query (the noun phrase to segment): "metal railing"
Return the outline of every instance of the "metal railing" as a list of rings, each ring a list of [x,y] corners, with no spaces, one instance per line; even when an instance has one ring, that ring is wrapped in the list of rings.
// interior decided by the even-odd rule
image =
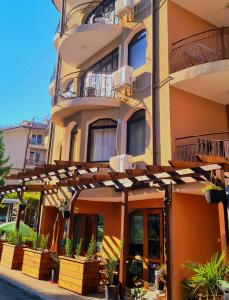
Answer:
[[[101,5],[101,1],[96,1],[83,3],[71,9],[67,15],[66,14],[64,25],[64,32],[70,30],[74,27],[81,26],[79,25],[86,24],[100,23],[105,24],[117,24],[119,21],[118,17],[115,16],[115,2],[114,0],[110,0],[110,2],[109,6]]]
[[[27,159],[26,162],[26,164],[36,166],[41,166],[45,164],[45,161],[39,160],[34,160],[30,158],[31,159]]]
[[[88,71],[84,72],[80,71],[78,72],[71,73],[61,78],[59,82],[59,87],[58,92],[55,98],[56,99],[54,105],[65,100],[70,100],[79,97],[87,98],[88,97],[100,97],[115,98],[115,93],[113,87],[113,83],[112,79],[111,72],[98,72]]]
[[[214,29],[199,33],[183,39],[173,44],[172,43],[172,48],[171,61],[170,68],[172,73],[189,67],[219,60],[229,59],[229,27],[224,27],[220,28]]]
[[[229,157],[229,132],[225,132],[220,132],[190,136],[179,138],[176,139],[176,144],[175,159],[185,161],[197,161],[196,154],[206,155],[226,157]]]

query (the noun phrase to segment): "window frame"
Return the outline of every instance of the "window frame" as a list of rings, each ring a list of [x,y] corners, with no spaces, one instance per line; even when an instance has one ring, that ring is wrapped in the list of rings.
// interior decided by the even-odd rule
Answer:
[[[92,161],[90,157],[91,148],[92,136],[93,129],[107,129],[111,128],[111,129],[115,128],[116,130],[116,135],[117,133],[117,121],[111,118],[100,118],[89,124],[88,128],[88,132],[87,149],[87,162],[108,162],[107,160],[97,161]],[[112,125],[106,125],[94,126],[92,125],[102,120],[108,120],[114,122],[114,124]]]
[[[72,153],[73,144],[74,140],[73,142],[73,137],[77,139],[78,132],[79,128],[78,129],[78,124],[75,124],[71,131],[70,137],[70,141],[69,154],[69,160],[72,161],[73,161],[74,153]]]
[[[127,130],[126,149],[126,153],[135,156],[133,157],[146,154],[145,153],[146,144],[145,142],[144,148],[144,152],[140,154],[136,155],[131,154],[130,151],[130,145],[129,147],[130,141],[130,135],[131,137],[130,130],[130,125],[139,121],[144,120],[145,122],[145,137],[146,135],[146,113],[145,109],[138,109],[140,110],[135,111],[130,117],[127,121]],[[135,115],[144,111],[144,116],[140,116],[134,119]]]
[[[135,34],[133,38],[131,40],[128,45],[128,65],[131,66],[130,61],[130,55],[131,47],[133,46],[140,41],[145,38],[146,42],[146,50],[147,52],[147,34],[146,29],[143,29],[141,30]],[[132,68],[135,70],[145,65],[146,64],[146,60],[145,63],[137,68]],[[142,33],[146,33],[141,37],[139,39],[139,35],[140,37]],[[146,58],[146,53],[145,54],[145,60]]]

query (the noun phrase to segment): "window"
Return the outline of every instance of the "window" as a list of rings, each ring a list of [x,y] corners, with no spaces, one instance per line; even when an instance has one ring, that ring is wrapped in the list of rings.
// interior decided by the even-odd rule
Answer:
[[[38,152],[30,151],[30,159],[29,157],[30,162],[38,163],[40,160],[40,153]]]
[[[88,69],[84,74],[82,78],[82,87],[81,91],[82,97],[90,97],[94,96],[101,97],[113,97],[114,95],[111,77],[111,73],[118,69],[119,53],[118,47],[117,48]]]
[[[88,16],[85,22],[86,24],[99,23],[109,24],[113,24],[118,22],[118,20],[115,16],[115,1],[117,0],[103,0]]]
[[[134,156],[140,155],[145,153],[145,146],[146,132],[145,111],[146,110],[142,109],[134,113],[128,121],[127,124],[127,153],[130,154]]]
[[[132,69],[136,69],[142,66],[146,63],[146,45],[147,47],[146,40],[146,31],[144,30],[136,34],[135,36],[129,44],[128,51],[128,56],[129,60],[128,64],[134,68]]]
[[[42,143],[42,135],[40,134],[32,134],[32,139],[31,137],[30,143],[34,145],[41,145]]]
[[[129,251],[131,256],[135,256],[140,255],[138,256],[143,256],[143,214],[132,214],[130,218],[130,251]]]
[[[78,129],[78,125],[75,125],[71,132],[70,144],[69,159],[70,161],[74,161],[76,159],[77,155],[77,139]]]
[[[111,119],[100,119],[90,125],[89,128],[88,143],[88,147],[87,160],[96,162],[97,161],[101,162],[105,161],[109,161],[110,157],[115,156],[116,152],[116,134],[117,122]]]
[[[96,220],[97,218],[96,222],[97,220],[96,229],[96,241],[97,253],[101,253],[102,251],[103,232],[104,222],[104,218],[102,214],[98,214]]]

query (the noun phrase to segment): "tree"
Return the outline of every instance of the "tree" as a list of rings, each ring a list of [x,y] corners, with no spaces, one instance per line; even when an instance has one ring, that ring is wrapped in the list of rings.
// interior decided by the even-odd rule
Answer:
[[[1,131],[0,134],[0,186],[4,186],[5,181],[4,179],[6,175],[8,175],[9,172],[12,166],[11,165],[7,165],[8,161],[9,161],[9,157],[5,157],[5,149],[3,139],[3,135]]]

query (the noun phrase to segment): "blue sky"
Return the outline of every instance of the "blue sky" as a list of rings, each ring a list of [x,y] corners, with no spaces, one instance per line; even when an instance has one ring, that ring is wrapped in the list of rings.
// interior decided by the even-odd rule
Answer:
[[[1,39],[0,46],[0,107],[0,125],[14,124],[34,117],[41,118],[45,117],[50,114],[51,106],[51,98],[48,91],[49,85],[49,80],[52,74],[54,66],[56,62],[56,52],[53,43],[54,34],[59,18],[59,14],[51,0],[17,0],[11,1],[7,0],[1,2],[0,17]]]

